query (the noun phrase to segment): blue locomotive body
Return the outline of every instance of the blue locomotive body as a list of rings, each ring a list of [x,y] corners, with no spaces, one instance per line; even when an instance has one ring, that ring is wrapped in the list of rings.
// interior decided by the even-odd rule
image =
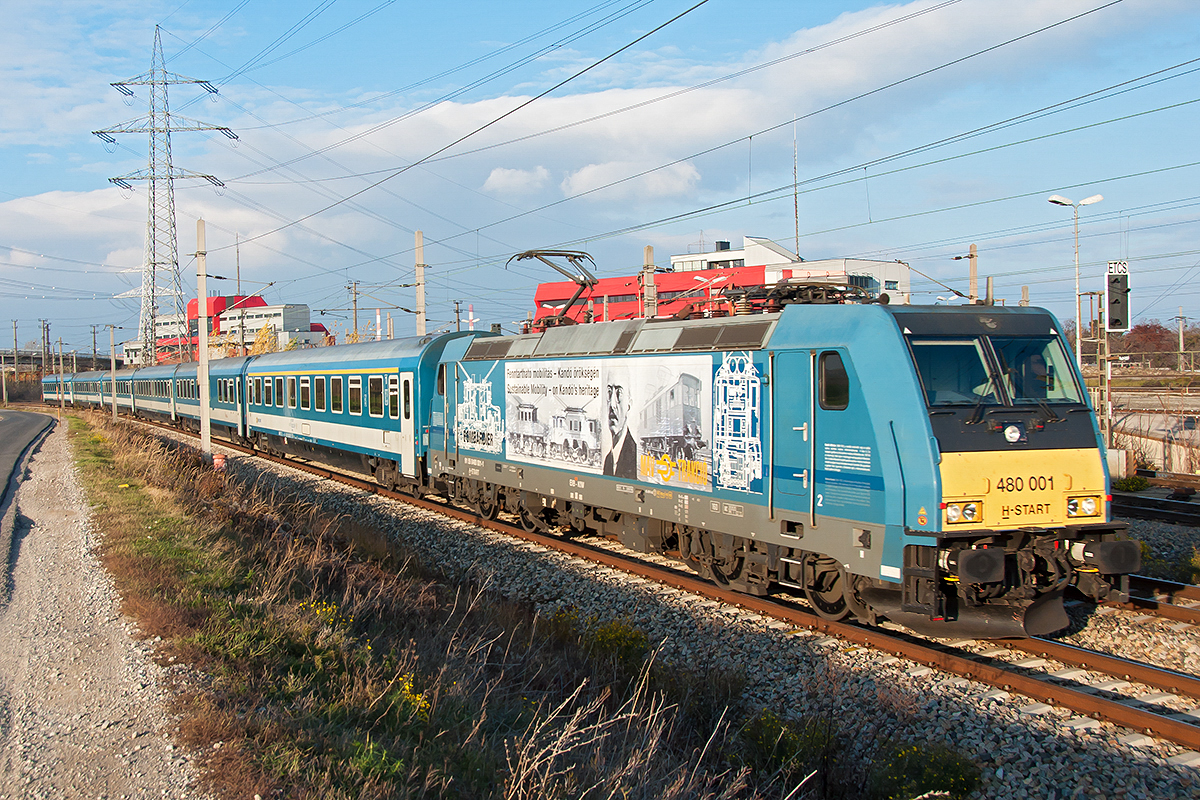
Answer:
[[[489,517],[508,511],[528,529],[591,531],[618,539],[635,550],[675,553],[704,577],[758,595],[780,586],[801,590],[822,616],[875,622],[887,618],[936,635],[1008,636],[1047,632],[1067,624],[1061,597],[1069,585],[1099,600],[1124,597],[1127,574],[1138,569],[1138,549],[1107,516],[1107,474],[1096,424],[1053,317],[1041,309],[830,304],[785,306],[779,313],[699,320],[631,320],[556,328],[516,336],[458,333],[214,361],[210,386],[214,432],[267,451],[289,453],[371,475],[384,486],[450,497]],[[192,427],[198,423],[195,364],[132,371],[118,376],[118,407]],[[64,378],[66,396],[87,404],[112,401],[107,372]],[[49,377],[46,398],[55,401],[59,384]]]

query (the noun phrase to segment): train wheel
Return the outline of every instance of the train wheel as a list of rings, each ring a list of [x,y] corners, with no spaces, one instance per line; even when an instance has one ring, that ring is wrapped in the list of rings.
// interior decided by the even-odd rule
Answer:
[[[478,488],[477,500],[471,503],[472,510],[481,517],[488,520],[495,520],[500,510],[500,504],[497,499],[495,486],[480,485]]]
[[[535,532],[539,530],[538,520],[533,513],[529,509],[522,507],[519,512],[518,516],[521,527],[528,532]]]
[[[850,613],[845,596],[846,579],[840,564],[832,559],[815,556],[810,556],[807,560],[805,575],[810,576],[805,591],[806,596],[813,609],[821,618],[833,621],[843,621]]]

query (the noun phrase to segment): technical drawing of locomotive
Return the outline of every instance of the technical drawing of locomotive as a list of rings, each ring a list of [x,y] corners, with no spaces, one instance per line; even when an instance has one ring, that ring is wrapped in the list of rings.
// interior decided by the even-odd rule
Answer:
[[[467,375],[462,384],[463,398],[457,407],[456,433],[461,440],[472,443],[475,449],[490,453],[502,453],[504,441],[504,430],[500,408],[492,403],[492,383],[489,375],[482,380],[477,381]]]
[[[752,481],[762,478],[763,469],[761,440],[761,380],[749,352],[731,352],[725,354],[713,382],[714,429],[713,434],[713,462],[718,487],[746,491],[750,489]]]

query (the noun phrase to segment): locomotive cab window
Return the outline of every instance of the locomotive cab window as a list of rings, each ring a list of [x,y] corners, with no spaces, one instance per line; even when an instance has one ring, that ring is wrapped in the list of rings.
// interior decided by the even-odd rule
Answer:
[[[1005,389],[1014,404],[1046,403],[1083,403],[1082,396],[1068,358],[1058,338],[1050,336],[1034,337],[1003,337],[991,336],[990,340],[996,355]]]
[[[821,354],[819,364],[820,402],[822,409],[835,410],[842,410],[848,407],[850,390],[848,374],[840,354],[836,352],[826,352]]]
[[[910,343],[915,363],[923,385],[929,406],[998,404],[998,391],[988,366],[983,342],[976,338],[957,339],[912,339]]]
[[[443,363],[438,366],[436,389],[438,395],[445,395],[446,383],[446,365]]]

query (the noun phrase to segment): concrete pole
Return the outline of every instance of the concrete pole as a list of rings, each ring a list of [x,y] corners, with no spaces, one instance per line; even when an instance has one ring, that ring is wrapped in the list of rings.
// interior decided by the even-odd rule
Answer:
[[[1030,305],[1029,291],[1029,287],[1026,285],[1021,287],[1022,291],[1022,298],[1019,304],[1023,307],[1026,307]]]
[[[58,341],[59,348],[58,359],[58,385],[60,400],[60,418],[65,409],[65,390],[63,368],[63,346],[61,337]]]
[[[358,300],[357,281],[351,283],[352,291],[352,313],[353,331],[356,337],[358,336]]]
[[[200,430],[202,455],[206,461],[211,461],[212,448],[211,443],[211,414],[209,388],[209,360],[208,331],[209,319],[207,299],[206,270],[206,244],[204,219],[197,219],[197,250],[196,254],[198,287],[198,345],[199,349],[198,370],[198,381],[200,408]]]
[[[644,250],[644,262],[641,275],[642,279],[643,308],[642,315],[646,318],[654,318],[657,314],[658,307],[656,286],[654,274],[655,270],[653,245],[645,245]]]
[[[376,335],[375,337],[376,341],[381,341],[383,337],[382,335],[382,331],[381,308],[376,308]]]
[[[1184,331],[1184,324],[1183,307],[1179,305],[1178,328],[1179,351],[1178,364],[1178,370],[1183,373]]]
[[[110,325],[110,361],[112,414],[113,422],[117,421],[118,414],[117,397],[117,383],[116,372],[115,349],[115,326]]]
[[[973,242],[969,248],[969,301],[972,305],[978,303],[979,298],[978,287],[978,261],[977,247]]]
[[[418,229],[415,233],[416,303],[416,335],[421,336],[426,335],[426,297],[424,251],[423,246],[423,232]]]
[[[1079,204],[1076,203],[1069,208],[1074,212],[1075,224],[1075,362],[1079,367],[1080,372],[1084,371],[1084,305],[1079,295]]]
[[[3,404],[6,408],[8,405],[8,400],[7,387],[6,372],[4,366],[0,364],[0,388],[2,388],[3,398]]]

